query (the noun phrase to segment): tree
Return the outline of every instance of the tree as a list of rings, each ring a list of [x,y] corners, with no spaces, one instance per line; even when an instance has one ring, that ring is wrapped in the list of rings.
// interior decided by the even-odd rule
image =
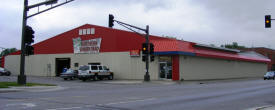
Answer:
[[[170,36],[164,36],[162,37],[173,39],[178,39],[176,37]]]
[[[0,55],[0,57],[4,56],[17,51],[17,49],[15,48],[10,48],[3,50]]]
[[[215,44],[210,44],[210,46],[215,47],[216,47]]]
[[[220,46],[223,47],[233,49],[242,49],[247,47],[243,46],[239,46],[237,42],[233,42],[232,44],[228,44],[222,45]]]

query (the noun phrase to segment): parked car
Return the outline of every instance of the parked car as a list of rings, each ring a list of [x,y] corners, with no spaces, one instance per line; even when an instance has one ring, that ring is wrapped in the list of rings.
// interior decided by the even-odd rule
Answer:
[[[264,76],[264,80],[269,79],[267,80],[272,79],[274,80],[275,78],[275,71],[271,71],[267,72]]]
[[[98,80],[103,80],[105,78],[109,78],[107,79],[112,80],[113,78],[114,73],[109,70],[110,69],[105,66],[99,65],[83,65],[79,67],[78,74],[78,78],[83,81],[85,81],[91,79],[96,80],[100,79]]]
[[[61,73],[60,76],[62,78],[65,80],[71,79],[72,81],[73,79],[78,77],[78,70],[68,69],[66,71]]]
[[[0,76],[7,75],[5,76],[10,76],[11,74],[11,72],[4,68],[0,67]]]

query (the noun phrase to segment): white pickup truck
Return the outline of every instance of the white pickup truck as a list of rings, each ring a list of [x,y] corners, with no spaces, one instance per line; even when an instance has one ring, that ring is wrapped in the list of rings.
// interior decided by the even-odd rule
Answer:
[[[114,73],[109,70],[106,66],[98,65],[83,65],[79,67],[78,74],[78,78],[83,81],[89,80],[91,79],[96,80],[100,79],[98,80],[101,80],[105,78],[109,78],[107,79],[112,80],[114,77],[113,78],[114,74]]]

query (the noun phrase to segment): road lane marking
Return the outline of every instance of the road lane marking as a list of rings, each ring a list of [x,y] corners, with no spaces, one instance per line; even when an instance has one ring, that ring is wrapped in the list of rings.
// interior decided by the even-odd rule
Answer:
[[[23,106],[20,108],[26,109],[27,108],[31,108],[36,106],[36,104],[32,103],[16,103],[12,104],[6,104],[7,107],[14,106]]]
[[[83,107],[69,107],[67,108],[61,108],[49,109],[45,109],[48,110],[66,110],[75,109],[79,109]]]
[[[138,102],[147,101],[154,100],[157,98],[151,98],[147,99],[143,99],[137,100],[126,101],[116,102],[104,104],[102,105],[111,105],[122,104],[129,103]]]

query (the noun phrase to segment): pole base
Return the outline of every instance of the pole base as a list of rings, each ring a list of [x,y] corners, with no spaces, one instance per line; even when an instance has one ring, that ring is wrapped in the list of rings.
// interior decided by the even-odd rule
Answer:
[[[144,77],[144,81],[150,81],[150,75],[149,74],[145,74]]]
[[[26,83],[26,75],[18,75],[17,83],[21,85],[25,85]]]

